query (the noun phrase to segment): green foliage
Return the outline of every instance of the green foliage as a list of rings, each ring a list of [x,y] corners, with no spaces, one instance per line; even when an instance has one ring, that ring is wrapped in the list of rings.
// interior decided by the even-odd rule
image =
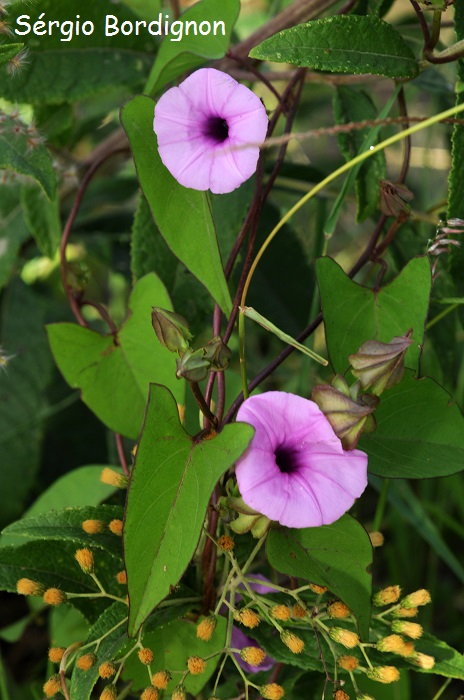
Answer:
[[[464,164],[462,156],[464,148],[464,127],[461,123],[454,126],[452,141],[452,166],[449,175],[449,190],[448,213],[448,218],[460,218],[464,219]],[[456,4],[454,18],[454,26],[457,40],[460,41],[464,40],[464,9],[461,2]],[[462,59],[457,62],[457,73],[458,81],[456,85],[456,104],[462,104],[464,97],[464,60]],[[453,254],[457,255],[456,250]]]
[[[53,258],[58,248],[61,236],[61,224],[59,212],[59,199],[55,196],[49,201],[45,196],[41,190],[37,185],[24,185],[21,189],[21,203],[29,230],[34,237],[39,248],[42,253],[49,258]]]
[[[322,306],[324,314],[327,344],[331,362],[335,372],[344,373],[349,365],[348,356],[356,352],[363,343],[370,339],[388,342],[394,337],[403,335],[412,327],[414,342],[405,354],[405,365],[413,369],[417,368],[424,335],[424,327],[428,309],[431,285],[430,263],[426,257],[414,258],[389,285],[377,291],[369,289],[350,280],[337,263],[330,258],[325,257],[317,260],[316,267]]]
[[[140,432],[150,382],[161,382],[172,390],[178,401],[182,404],[184,386],[175,378],[175,356],[157,342],[151,323],[151,306],[158,306],[172,310],[169,298],[162,282],[152,273],[139,281],[133,290],[129,304],[132,313],[117,333],[117,340],[111,335],[103,336],[91,330],[72,324],[55,324],[48,327],[49,340],[56,361],[69,386],[81,388],[83,400],[108,427],[135,440]]]
[[[212,439],[195,442],[180,425],[176,403],[166,387],[152,385],[142,436],[139,445],[127,503],[124,536],[125,555],[130,601],[129,633],[135,633],[151,610],[156,607],[178,582],[193,555],[199,540],[209,498],[218,479],[245,450],[252,436],[252,428],[244,424],[230,425]]]
[[[23,214],[19,198],[19,188],[12,186],[3,186],[0,201],[0,289],[7,283],[17,258],[20,247],[25,240],[29,237],[29,233],[25,223]]]
[[[464,454],[464,419],[458,406],[451,402],[449,394],[439,385],[429,378],[415,380],[408,371],[400,384],[390,389],[382,395],[380,405],[375,412],[377,427],[374,433],[364,435],[358,445],[369,455],[369,469],[372,473],[387,477],[406,478],[426,478],[450,475],[462,470]]]
[[[210,208],[206,193],[184,188],[172,177],[161,161],[153,131],[154,102],[147,97],[139,96],[124,105],[121,111],[121,121],[129,139],[140,183],[158,228],[173,252],[202,283],[225,312],[229,312],[231,308],[230,296],[224,276]]]
[[[270,530],[267,546],[267,554],[271,565],[279,571],[288,575],[306,579],[313,583],[327,587],[351,609],[356,618],[360,633],[364,639],[368,637],[370,619],[371,583],[371,576],[368,570],[372,562],[372,546],[369,538],[363,527],[349,515],[344,515],[335,523],[319,527],[298,529],[279,528]]]
[[[414,78],[418,71],[418,67],[412,51],[398,32],[389,24],[374,16],[341,15],[313,21],[284,30],[264,41],[249,53],[252,58],[288,63],[300,66],[308,66],[318,70],[356,74],[369,73],[394,78]]]
[[[249,633],[264,649],[270,657],[281,663],[291,666],[293,673],[297,673],[296,668],[308,670],[314,670],[320,673],[324,672],[324,667],[320,657],[320,649],[322,648],[324,655],[324,660],[329,670],[333,673],[334,667],[333,658],[329,648],[324,638],[319,635],[319,644],[315,633],[312,629],[294,626],[285,626],[286,629],[295,634],[303,640],[305,645],[303,651],[299,654],[294,654],[283,643],[273,627],[269,625],[260,625]]]
[[[18,43],[14,43],[7,45],[0,45],[0,67],[6,63],[7,63],[19,53],[24,46],[24,44]]]
[[[384,152],[379,152],[365,162],[360,168],[356,178],[356,192],[358,208],[357,213],[357,222],[362,221],[374,214],[378,208],[379,195],[380,191],[379,181],[386,178],[386,162]],[[346,86],[338,86],[334,98],[334,111],[337,124],[343,124],[377,118],[377,110],[370,96],[364,91],[356,90]],[[367,128],[346,134],[342,133],[338,134],[338,143],[347,162],[360,151],[367,133]],[[377,139],[372,145],[379,141]]]
[[[149,94],[154,94],[167,84],[175,80],[187,71],[200,66],[209,60],[222,58],[225,54],[229,45],[232,31],[240,9],[240,0],[229,0],[225,3],[221,0],[202,0],[182,13],[180,21],[184,23],[184,35],[181,42],[171,40],[162,43],[143,92]],[[215,22],[224,21],[225,34],[224,37],[221,29],[216,36],[212,33],[206,36],[192,34],[191,28],[189,34],[185,34],[185,23],[194,21],[198,24],[208,20],[213,27]]]

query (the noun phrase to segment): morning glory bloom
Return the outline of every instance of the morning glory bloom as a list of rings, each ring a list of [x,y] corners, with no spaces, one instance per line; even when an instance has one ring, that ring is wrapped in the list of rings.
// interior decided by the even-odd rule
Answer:
[[[318,526],[335,522],[349,509],[367,486],[367,455],[359,450],[345,451],[326,417],[315,403],[290,393],[272,391],[248,398],[239,409],[236,420],[251,424],[255,429],[255,435],[248,449],[236,464],[236,476],[242,499],[250,507],[285,526],[298,528]]]
[[[268,123],[266,111],[259,98],[250,90],[237,82],[227,74],[211,68],[204,68],[193,73],[177,87],[170,88],[158,101],[155,108],[154,128],[158,141],[158,148],[162,162],[178,182],[185,187],[203,191],[208,189],[217,194],[228,193],[237,188],[255,172],[259,155],[259,147],[265,139]]]

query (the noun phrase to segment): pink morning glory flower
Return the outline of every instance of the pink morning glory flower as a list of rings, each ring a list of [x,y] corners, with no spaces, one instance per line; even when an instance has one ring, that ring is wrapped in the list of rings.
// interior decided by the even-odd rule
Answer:
[[[193,73],[177,87],[171,88],[160,98],[155,107],[154,128],[158,141],[158,148],[162,162],[181,185],[198,190],[210,190],[217,194],[228,193],[237,188],[255,172],[259,155],[259,146],[265,139],[268,123],[266,111],[259,98],[250,90],[237,82],[227,74],[211,68],[204,68]]]
[[[318,526],[335,522],[349,509],[367,486],[367,455],[359,450],[345,451],[327,419],[316,403],[289,393],[272,391],[251,397],[244,402],[238,411],[237,420],[251,424],[255,429],[255,435],[248,449],[236,464],[236,475],[241,495],[245,503],[250,507],[285,526],[298,528]]]

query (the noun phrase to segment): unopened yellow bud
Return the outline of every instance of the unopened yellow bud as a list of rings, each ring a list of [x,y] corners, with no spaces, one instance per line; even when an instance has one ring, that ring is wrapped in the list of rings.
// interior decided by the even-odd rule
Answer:
[[[116,686],[112,685],[107,685],[103,690],[100,696],[100,700],[116,700],[117,696]]]
[[[347,671],[353,671],[359,667],[359,661],[356,657],[348,655],[343,655],[339,657],[337,662],[339,667]]]
[[[118,583],[122,585],[127,584],[127,574],[125,570],[121,571],[116,574],[116,579]]]
[[[140,700],[158,700],[159,698],[159,694],[157,689],[153,687],[147,687],[142,693],[140,697]]]
[[[343,690],[339,689],[335,691],[334,696],[334,700],[350,700],[350,698],[348,694]]]
[[[84,671],[87,671],[95,665],[97,658],[95,654],[91,653],[87,653],[82,655],[77,659],[76,664],[78,668]]]
[[[166,689],[171,679],[171,675],[168,671],[160,671],[154,674],[151,679],[152,684],[155,688],[162,689],[162,690]]]
[[[143,664],[148,665],[153,661],[154,656],[152,650],[148,648],[143,648],[139,649],[138,654],[139,659]]]
[[[83,572],[87,574],[90,574],[94,572],[94,558],[92,552],[88,548],[84,548],[76,551],[75,558]]]
[[[285,629],[280,636],[283,643],[289,648],[292,653],[296,654],[300,654],[303,650],[305,645],[303,640],[293,633]]]
[[[275,605],[270,608],[269,612],[271,616],[275,619],[282,621],[287,621],[290,619],[292,612],[290,608],[286,605],[281,604],[279,605]]]
[[[240,654],[241,658],[247,663],[253,666],[258,666],[263,662],[266,657],[266,652],[259,647],[248,646],[241,649]]]
[[[67,650],[63,647],[53,647],[49,649],[48,656],[49,660],[53,663],[60,663],[64,654],[64,652]]]
[[[341,644],[347,648],[353,648],[359,645],[359,638],[357,634],[351,631],[344,628],[334,627],[329,629],[329,636],[335,641]]]
[[[397,652],[400,656],[407,657],[411,656],[414,652],[415,648],[413,643],[409,641],[404,641],[403,647]]]
[[[327,587],[318,585],[317,584],[309,583],[309,588],[315,593],[319,595],[321,595],[325,593],[328,589]]]
[[[259,688],[259,693],[260,691],[261,696],[267,700],[280,700],[284,696],[285,692],[282,686],[275,683],[264,685]]]
[[[16,588],[18,594],[25,595],[41,596],[44,591],[44,586],[37,582],[27,578],[22,578],[17,581]]]
[[[396,667],[392,666],[378,666],[380,667],[375,667],[366,671],[366,675],[372,680],[382,683],[387,684],[398,681],[400,677],[399,671]]]
[[[187,696],[184,686],[182,684],[178,684],[180,685],[176,686],[172,694],[172,700],[186,700]]]
[[[101,533],[105,528],[105,523],[102,521],[93,519],[89,519],[82,522],[82,529],[88,534],[94,534]]]
[[[384,545],[384,536],[381,532],[377,531],[376,531],[374,532],[369,533],[369,537],[372,545],[374,548],[378,548]]]
[[[408,656],[408,661],[421,668],[425,670],[429,670],[433,668],[435,663],[434,657],[418,652],[414,652],[409,658]]]
[[[392,634],[381,639],[375,645],[378,650],[382,652],[398,653],[403,648],[404,644],[404,640],[400,635],[396,634]]]
[[[122,536],[123,530],[123,521],[119,519],[113,519],[109,524],[109,528],[112,533],[118,536]]]
[[[100,481],[105,484],[118,488],[123,489],[127,488],[128,482],[128,478],[124,475],[119,473],[108,467],[105,467],[102,471],[100,478]]]
[[[44,592],[43,597],[44,602],[50,605],[54,606],[58,606],[65,602],[66,602],[67,598],[66,593],[57,588],[49,588]]]
[[[61,683],[59,674],[55,674],[48,679],[43,686],[43,691],[47,698],[50,698],[56,695],[61,689]]]
[[[408,618],[415,617],[418,613],[418,607],[409,608],[399,607],[392,611],[392,616],[396,618]]]
[[[206,662],[200,657],[196,656],[192,656],[187,659],[187,664],[189,672],[193,675],[200,675],[205,671],[206,667]]]
[[[260,616],[253,610],[248,608],[246,608],[241,610],[234,613],[234,619],[242,624],[246,627],[252,629],[258,626],[261,620]]]
[[[306,609],[301,605],[301,604],[297,603],[293,606],[292,611],[292,617],[296,619],[303,619],[306,617],[307,613]]]
[[[116,666],[112,661],[108,661],[103,663],[99,667],[99,675],[101,678],[108,679],[115,675],[116,671]]]
[[[388,605],[394,604],[398,601],[401,594],[401,588],[397,585],[393,585],[385,588],[381,590],[374,595],[372,600],[374,605],[378,607]]]
[[[210,616],[203,618],[198,625],[196,630],[196,634],[197,638],[203,641],[208,642],[211,638],[213,634],[216,627],[217,621],[215,615],[210,615]]]
[[[327,613],[331,618],[336,619],[343,619],[350,616],[351,612],[347,605],[341,601],[335,601],[327,605]]]
[[[235,546],[234,540],[230,536],[226,535],[222,535],[219,539],[218,541],[218,545],[221,550],[225,552],[229,552],[233,550]]]
[[[423,629],[421,625],[416,623],[400,620],[396,620],[392,622],[392,630],[398,633],[403,634],[413,639],[419,639],[423,633]]]
[[[422,606],[427,604],[431,601],[431,597],[429,592],[425,589],[419,589],[402,599],[401,604],[402,607],[408,609],[414,608],[418,606]]]

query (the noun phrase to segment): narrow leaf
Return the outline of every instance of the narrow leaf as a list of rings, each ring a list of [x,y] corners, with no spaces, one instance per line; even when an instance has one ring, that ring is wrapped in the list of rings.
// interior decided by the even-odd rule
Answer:
[[[47,199],[41,189],[35,184],[23,186],[21,192],[21,201],[27,225],[37,244],[42,254],[49,258],[53,258],[58,249],[61,236],[61,224],[59,212],[59,198],[55,195],[51,200]]]
[[[238,423],[226,426],[223,431],[212,439],[194,442],[181,426],[175,400],[165,387],[152,385],[142,434],[132,475],[126,510],[124,541],[130,603],[129,634],[135,633],[151,610],[160,603],[178,582],[193,555],[199,539],[209,498],[218,479],[234,463],[247,447],[253,433],[251,426]]]

